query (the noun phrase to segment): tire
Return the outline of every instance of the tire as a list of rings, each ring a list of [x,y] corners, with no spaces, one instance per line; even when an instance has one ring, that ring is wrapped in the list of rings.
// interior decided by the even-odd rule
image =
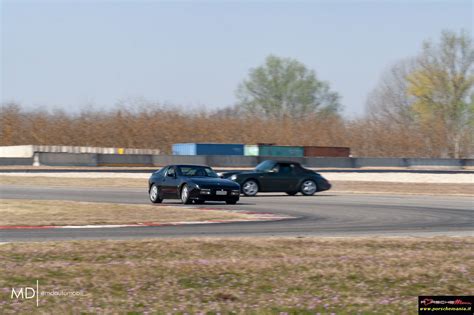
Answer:
[[[182,187],[180,197],[181,195],[181,200],[183,204],[189,204],[191,203],[191,199],[189,197],[189,189],[187,185],[185,183]]]
[[[315,194],[317,190],[317,186],[315,181],[311,180],[304,180],[300,188],[301,193],[306,196],[310,196]]]
[[[256,196],[258,192],[259,188],[258,183],[254,180],[246,180],[242,185],[242,193],[246,196]]]
[[[233,200],[228,200],[227,199],[226,204],[233,205],[234,205],[238,202],[237,201]]]
[[[289,195],[289,196],[293,196],[297,194],[299,192],[297,191],[290,191],[285,193]]]
[[[159,188],[154,184],[153,184],[150,189],[149,194],[150,201],[153,203],[160,203],[164,200],[159,197]]]

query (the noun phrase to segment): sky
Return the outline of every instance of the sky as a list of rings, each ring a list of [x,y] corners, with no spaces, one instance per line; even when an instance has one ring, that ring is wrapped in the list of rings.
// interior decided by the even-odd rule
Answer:
[[[473,1],[338,1],[156,1],[43,1],[1,0],[1,103],[16,101],[27,108],[60,108],[70,112],[85,107],[109,109],[119,104],[131,104],[144,100],[169,105],[176,105],[191,111],[200,108],[211,110],[236,104],[235,91],[239,83],[247,77],[250,69],[261,65],[269,54],[296,59],[315,71],[319,79],[329,82],[330,86],[342,96],[343,114],[347,117],[358,117],[364,114],[367,95],[375,87],[383,72],[399,60],[419,54],[423,40],[437,40],[442,30],[449,29],[454,31],[467,30],[472,34],[474,19]]]

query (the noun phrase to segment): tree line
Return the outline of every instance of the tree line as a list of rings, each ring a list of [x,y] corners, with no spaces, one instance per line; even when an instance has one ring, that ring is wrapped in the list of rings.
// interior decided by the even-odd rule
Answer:
[[[260,143],[275,143],[285,145],[350,146],[354,156],[391,157],[450,157],[455,158],[472,157],[474,153],[474,51],[471,38],[464,31],[458,34],[444,30],[438,42],[427,41],[423,45],[419,55],[399,62],[384,73],[379,83],[368,96],[366,114],[363,118],[348,120],[341,116],[340,94],[331,90],[329,83],[319,79],[314,71],[294,59],[269,56],[261,66],[251,69],[248,76],[237,88],[238,103],[233,107],[211,111],[188,111],[151,102],[139,105],[133,103],[110,110],[85,109],[75,114],[59,110],[27,110],[15,103],[2,104],[0,111],[0,145],[38,144],[146,148],[159,148],[165,153],[170,153],[172,143],[185,142]]]

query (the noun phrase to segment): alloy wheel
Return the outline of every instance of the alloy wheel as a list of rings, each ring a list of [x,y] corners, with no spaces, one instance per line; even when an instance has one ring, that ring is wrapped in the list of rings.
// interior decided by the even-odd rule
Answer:
[[[251,180],[249,180],[243,184],[242,189],[243,193],[248,196],[253,196],[257,194],[258,190],[258,185],[255,181]]]
[[[305,195],[312,195],[316,192],[317,188],[316,183],[312,180],[307,180],[302,183],[302,185],[301,192]]]

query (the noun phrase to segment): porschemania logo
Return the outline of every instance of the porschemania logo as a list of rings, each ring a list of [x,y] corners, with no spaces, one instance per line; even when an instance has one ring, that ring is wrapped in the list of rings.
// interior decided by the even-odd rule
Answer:
[[[438,305],[450,304],[448,305],[470,305],[473,303],[466,301],[464,301],[458,298],[459,299],[453,300],[437,300],[426,298],[419,303],[426,306],[433,304]]]

